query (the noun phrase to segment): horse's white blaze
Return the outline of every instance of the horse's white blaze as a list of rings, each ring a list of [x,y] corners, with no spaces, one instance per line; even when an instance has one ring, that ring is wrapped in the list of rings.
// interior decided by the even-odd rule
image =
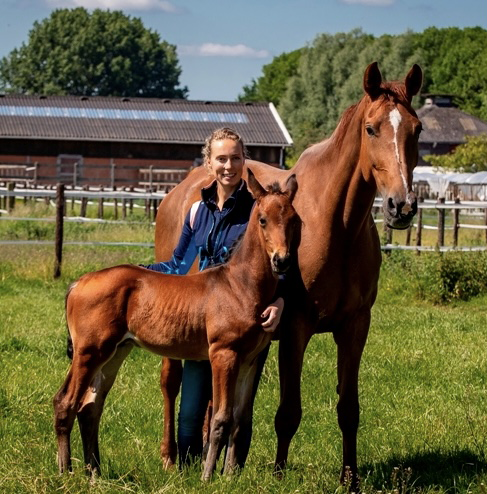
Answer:
[[[407,195],[408,190],[406,178],[404,174],[402,169],[399,151],[397,136],[398,131],[402,118],[400,113],[398,109],[394,108],[389,115],[389,120],[393,128],[394,134],[393,141],[395,149],[396,158],[400,173],[404,186]]]

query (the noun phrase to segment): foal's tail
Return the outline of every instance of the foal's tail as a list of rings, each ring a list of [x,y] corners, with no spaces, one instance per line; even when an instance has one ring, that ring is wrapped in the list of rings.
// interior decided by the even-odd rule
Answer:
[[[67,356],[71,361],[73,358],[73,343],[68,324],[67,325],[67,345],[66,352]],[[74,282],[69,285],[65,298],[65,308],[66,320],[67,318],[67,303],[69,295],[71,291],[75,286],[77,282]],[[66,322],[67,324],[67,319]]]

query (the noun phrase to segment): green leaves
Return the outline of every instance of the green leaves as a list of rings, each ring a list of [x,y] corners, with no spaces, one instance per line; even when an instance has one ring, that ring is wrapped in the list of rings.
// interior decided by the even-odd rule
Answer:
[[[429,155],[423,156],[424,160],[438,167],[456,170],[460,172],[475,172],[487,170],[487,135],[482,135],[478,136],[466,136],[466,143],[460,145],[455,148],[453,152],[445,155]]]
[[[158,34],[144,27],[140,19],[128,16],[119,11],[106,11],[97,9],[90,13],[84,8],[54,10],[48,19],[35,23],[29,34],[29,41],[0,61],[0,87],[8,91],[45,94],[160,97],[185,98],[189,90],[178,87],[181,72],[176,53],[176,47],[160,39]]]
[[[422,33],[406,32],[400,35],[384,35],[377,38],[358,29],[345,33],[319,35],[310,45],[299,50],[278,56],[270,64],[263,66],[263,75],[244,88],[240,101],[268,100],[275,103],[293,138],[295,145],[288,157],[289,165],[293,164],[303,150],[311,144],[329,136],[334,129],[343,111],[362,96],[362,79],[366,65],[378,60],[381,72],[386,80],[402,79],[414,63],[418,63],[424,70],[423,93],[434,92],[455,94],[461,109],[480,118],[487,119],[487,30],[477,27],[464,29],[452,28],[428,28]],[[420,106],[419,97],[415,97],[412,106]]]

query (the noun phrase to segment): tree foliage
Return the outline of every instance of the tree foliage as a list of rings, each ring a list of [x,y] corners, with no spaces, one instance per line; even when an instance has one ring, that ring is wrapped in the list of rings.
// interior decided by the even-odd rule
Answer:
[[[423,92],[452,94],[457,97],[457,102],[462,110],[487,121],[487,30],[479,27],[461,29],[457,28],[448,28],[440,29],[432,27],[417,36],[417,45],[421,50],[424,58],[425,74],[425,83],[423,87]]]
[[[252,80],[251,84],[243,86],[243,93],[238,97],[239,101],[268,101],[273,103],[277,106],[282,96],[286,89],[286,85],[289,79],[297,73],[297,68],[302,50],[296,50],[291,52],[282,54],[274,58],[270,64],[264,65],[262,69],[263,75],[256,80]]]
[[[188,91],[186,87],[179,88],[180,69],[175,46],[161,40],[158,34],[144,27],[141,19],[128,16],[119,11],[106,11],[97,9],[90,13],[84,8],[54,10],[50,17],[34,24],[27,43],[14,50],[0,61],[0,87],[7,91],[27,93],[52,94],[131,96],[185,98]]]
[[[452,169],[461,172],[474,172],[487,170],[487,135],[481,135],[479,136],[467,136],[465,143],[458,146],[449,154],[441,155],[427,155],[422,158],[434,166],[448,169]]]
[[[429,28],[421,33],[406,32],[400,35],[386,35],[375,37],[357,29],[347,33],[321,34],[308,46],[294,52],[292,63],[286,65],[286,54],[282,54],[263,68],[263,75],[244,88],[243,100],[263,99],[275,102],[296,144],[287,161],[292,164],[306,147],[330,135],[337,123],[342,112],[362,96],[362,79],[364,70],[369,63],[377,61],[384,77],[389,80],[402,79],[413,64],[418,63],[423,69],[424,74],[423,93],[447,93],[456,95],[459,108],[482,119],[487,119],[487,30],[477,27],[464,29],[454,28]],[[422,103],[417,96],[412,104],[417,107]],[[276,88],[275,92],[268,91],[270,87]],[[292,70],[283,70],[292,64]]]
[[[362,83],[365,67],[372,61],[377,60],[384,77],[391,80],[404,77],[413,62],[418,62],[421,57],[413,42],[414,33],[409,32],[399,36],[385,35],[379,38],[366,34],[359,28],[348,33],[340,33],[333,35],[324,34],[317,37],[311,46],[301,53],[297,74],[288,82],[286,91],[279,104],[279,110],[294,139],[294,151],[290,156],[290,161],[294,161],[307,146],[330,135],[336,126],[342,112],[349,106],[357,101],[363,94]]]

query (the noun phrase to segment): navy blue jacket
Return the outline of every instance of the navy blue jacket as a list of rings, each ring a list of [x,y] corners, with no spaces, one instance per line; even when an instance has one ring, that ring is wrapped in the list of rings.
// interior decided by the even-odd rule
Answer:
[[[197,256],[199,256],[199,271],[226,262],[231,248],[245,231],[247,227],[254,200],[247,188],[246,182],[242,180],[239,186],[225,202],[221,211],[217,207],[216,201],[217,181],[201,190],[202,200],[196,212],[192,227],[190,219],[190,211],[186,216],[182,232],[177,246],[170,261],[156,263],[145,267],[149,269],[165,273],[182,275],[188,272]]]

